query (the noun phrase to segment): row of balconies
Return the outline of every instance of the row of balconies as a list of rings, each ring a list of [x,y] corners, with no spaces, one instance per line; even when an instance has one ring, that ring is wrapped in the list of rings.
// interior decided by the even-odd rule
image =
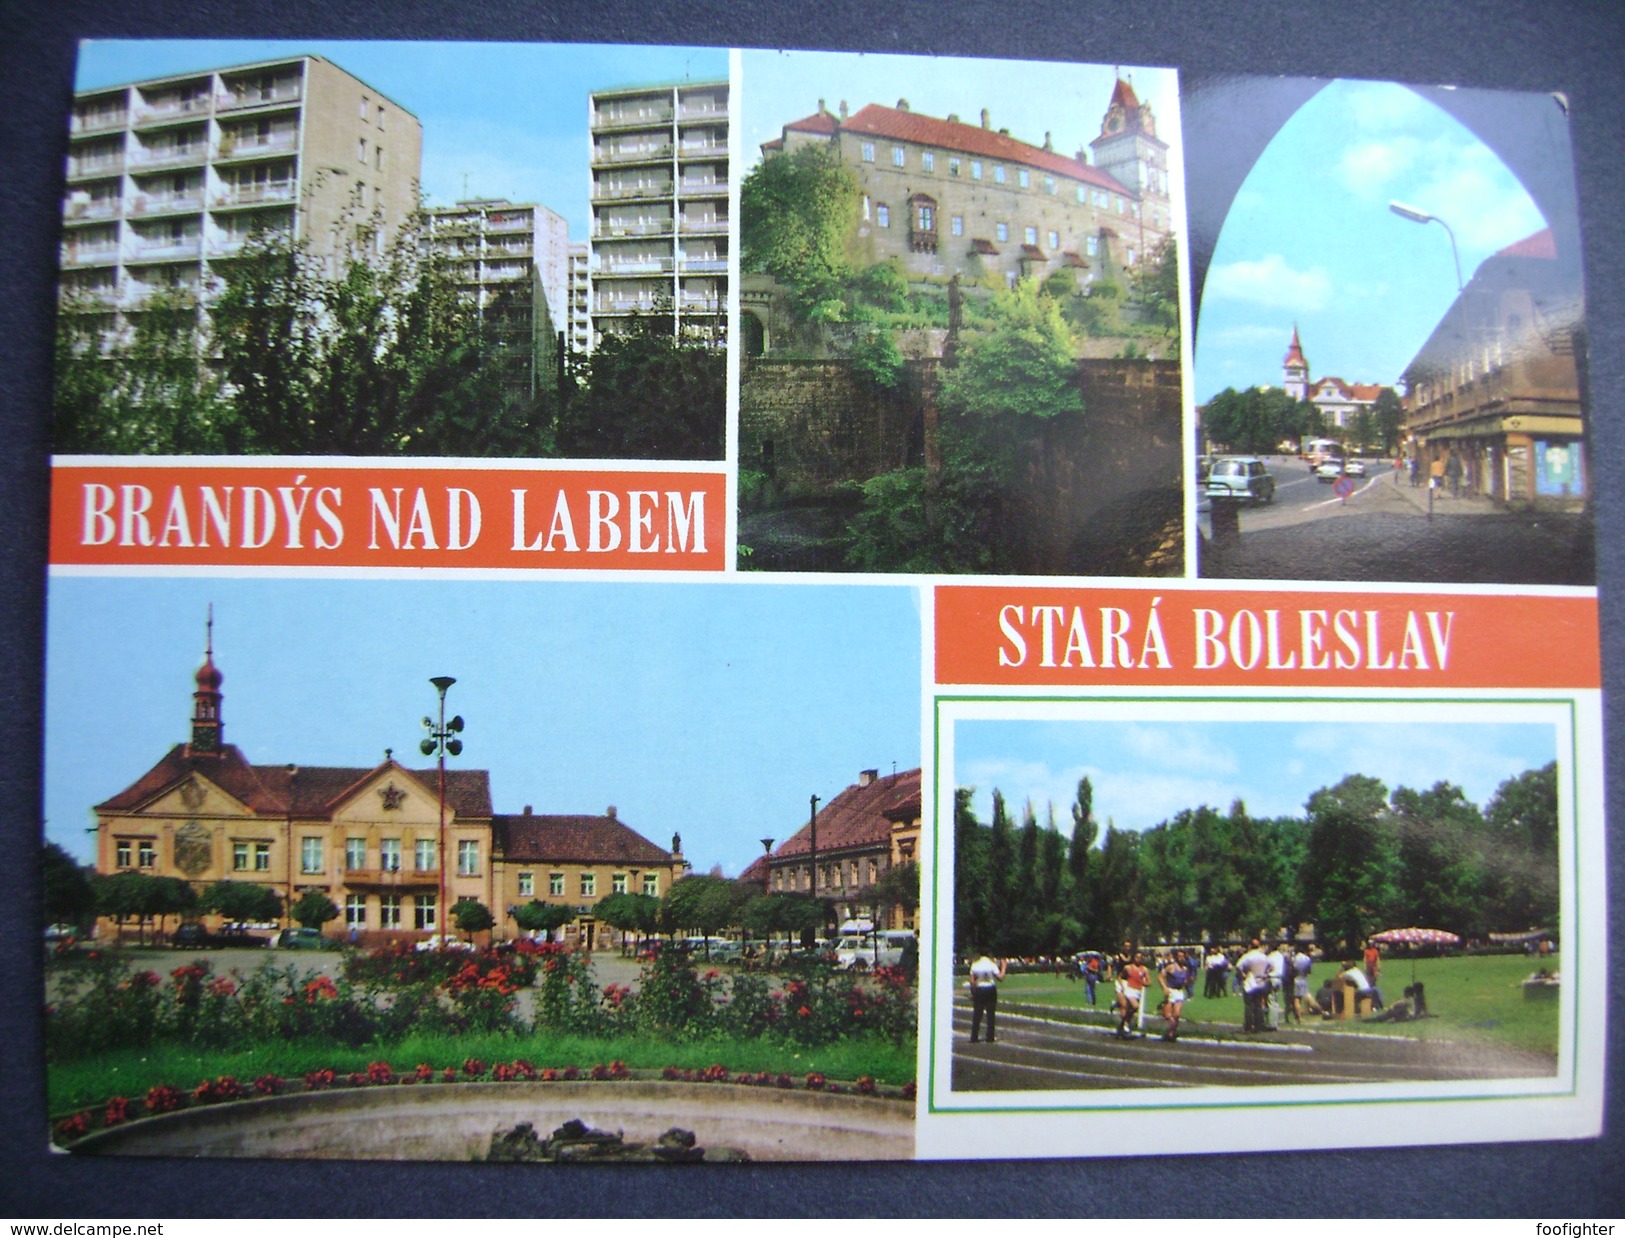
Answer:
[[[142,103],[131,109],[126,106],[89,112],[75,112],[70,119],[70,134],[98,132],[124,127],[132,122],[136,126],[164,123],[176,119],[187,119],[215,112],[237,111],[264,106],[284,106],[302,100],[302,83],[296,79],[270,88],[256,87],[239,91],[214,94],[206,92],[185,97],[168,97],[159,102]]]
[[[266,138],[245,138],[225,134],[214,144],[202,141],[181,146],[148,147],[132,151],[116,150],[71,156],[68,161],[67,175],[71,179],[84,179],[118,174],[127,170],[137,174],[143,170],[171,168],[200,165],[204,163],[296,153],[298,148],[297,134],[290,133]]]
[[[70,199],[64,205],[64,222],[70,224],[93,223],[121,218],[158,217],[175,214],[196,213],[205,207],[205,195],[200,187],[195,192],[162,194],[139,194],[128,198],[114,197],[88,201]],[[297,197],[297,186],[290,179],[234,186],[228,185],[207,197],[210,208],[224,209],[291,202]]]
[[[595,112],[590,119],[590,129],[597,131],[662,126],[669,126],[674,117],[671,108],[644,108],[623,110],[611,108]]]
[[[673,146],[669,142],[661,144],[641,144],[631,147],[595,147],[592,156],[592,164],[597,166],[639,162],[655,162],[669,160],[673,153]]]
[[[646,199],[670,199],[674,193],[674,184],[670,181],[644,182],[631,185],[601,182],[595,182],[592,187],[591,198],[595,201]],[[676,191],[679,196],[718,196],[726,193],[728,188],[726,180],[714,178],[684,180],[676,184]]]
[[[711,256],[695,257],[641,256],[636,258],[620,259],[606,258],[596,273],[596,277],[621,277],[677,273],[688,274],[727,273],[728,263],[726,258]]]

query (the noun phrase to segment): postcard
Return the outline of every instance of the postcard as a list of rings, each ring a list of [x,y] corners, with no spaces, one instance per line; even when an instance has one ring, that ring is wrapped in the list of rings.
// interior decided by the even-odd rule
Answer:
[[[765,50],[584,45],[87,41],[65,139],[47,622],[43,1018],[50,1146],[63,1154],[385,1160],[721,1162],[1082,1156],[1588,1137],[1600,1131],[1604,1028],[1603,759],[1583,270],[1565,104],[1555,96],[1303,79],[1231,79],[1187,92],[1171,68]]]

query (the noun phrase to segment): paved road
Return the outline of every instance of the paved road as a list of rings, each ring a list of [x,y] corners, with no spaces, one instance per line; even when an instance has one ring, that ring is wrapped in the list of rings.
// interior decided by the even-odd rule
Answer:
[[[1080,1090],[1135,1087],[1162,1088],[1301,1085],[1540,1077],[1555,1074],[1555,1058],[1435,1041],[1425,1042],[1384,1035],[1293,1029],[1245,1040],[1216,1040],[1196,1030],[1171,1043],[1160,1040],[1160,1021],[1147,1018],[1148,1037],[1119,1040],[1104,1021],[1083,1026],[1016,1009],[999,1011],[997,1043],[969,1043],[970,1003],[961,997],[955,1007],[952,1086],[955,1091]]]
[[[1331,487],[1310,477],[1306,467],[1292,458],[1275,457],[1269,463],[1278,483],[1276,503],[1240,510],[1240,538],[1214,541],[1205,500],[1199,505],[1199,572],[1205,578],[1589,585],[1595,583],[1594,526],[1586,513],[1513,512],[1480,497],[1437,495],[1429,513],[1427,489],[1396,480],[1390,463],[1372,463],[1369,474],[1345,503],[1329,492]]]

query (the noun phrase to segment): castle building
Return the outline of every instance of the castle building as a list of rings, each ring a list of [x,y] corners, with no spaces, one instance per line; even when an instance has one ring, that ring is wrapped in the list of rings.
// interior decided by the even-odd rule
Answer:
[[[860,194],[852,257],[865,265],[894,259],[915,276],[995,275],[1008,281],[1073,269],[1081,286],[1104,272],[1133,267],[1158,247],[1172,228],[1166,142],[1157,136],[1152,107],[1138,99],[1130,83],[1119,79],[1092,147],[1095,162],[1081,149],[1071,156],[1055,151],[1050,133],[1036,146],[994,128],[989,110],[982,109],[979,125],[964,124],[956,114],[942,120],[914,112],[903,98],[893,108],[871,103],[849,116],[845,102],[832,114],[821,99],[817,112],[785,125],[779,138],[762,145],[765,158],[811,145],[826,145],[857,177]]]
[[[1424,465],[1456,454],[1470,492],[1509,502],[1581,501],[1590,494],[1581,370],[1585,330],[1583,290],[1577,254],[1560,252],[1551,229],[1544,229],[1485,259],[1404,372],[1406,425]]]
[[[664,332],[720,341],[725,333],[728,294],[729,176],[729,84],[724,80],[632,87],[592,92],[589,122],[592,221],[590,280],[591,343],[594,348],[606,335],[628,331],[634,322],[651,320]]]
[[[670,851],[659,848],[620,820],[614,807],[599,815],[494,814],[488,770],[445,769],[445,818],[442,830],[437,768],[408,769],[389,754],[373,768],[253,764],[224,736],[222,674],[214,661],[211,640],[195,680],[190,736],[127,787],[96,805],[96,870],[103,875],[129,871],[184,879],[200,892],[217,881],[247,882],[275,890],[285,911],[309,890],[325,894],[342,913],[326,930],[375,942],[420,939],[439,930],[441,885],[450,904],[467,897],[483,903],[497,919],[497,937],[516,931],[508,909],[535,900],[568,907],[576,914],[562,932],[565,942],[593,947],[612,944],[617,936],[596,920],[592,909],[604,896],[625,891],[660,896],[688,870],[677,837]]]
[[[564,329],[569,313],[570,246],[566,219],[544,206],[498,199],[462,201],[451,207],[430,208],[426,213],[430,247],[449,258],[462,294],[476,305],[522,363],[516,367],[516,382],[529,394],[553,385],[557,355],[556,333]]]
[[[862,771],[857,780],[821,808],[767,859],[767,885],[772,891],[814,895],[831,903],[837,921],[856,918],[873,910],[873,888],[892,866],[917,861],[921,816],[921,772],[919,768],[883,776],[873,769]],[[912,927],[915,916],[892,909],[893,927]],[[760,869],[751,874],[761,881]]]
[[[111,338],[121,320],[161,290],[179,289],[206,300],[223,271],[257,230],[278,233],[308,244],[315,255],[338,257],[353,240],[353,225],[376,218],[381,246],[416,210],[421,158],[421,125],[413,113],[320,56],[298,56],[77,92],[71,114],[61,246],[61,290],[65,305],[105,317],[104,336]]]

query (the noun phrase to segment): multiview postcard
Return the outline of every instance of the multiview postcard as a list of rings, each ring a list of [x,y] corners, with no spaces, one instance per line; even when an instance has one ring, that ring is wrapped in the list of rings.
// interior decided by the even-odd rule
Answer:
[[[41,1012],[50,1146],[65,1155],[678,1163],[1141,1154],[1587,1137],[1600,1132],[1604,1028],[1603,766],[1586,330],[1576,193],[1563,96],[1300,79],[1233,79],[1189,93],[1171,68],[687,47],[508,44],[97,40],[83,44],[65,139],[47,631]]]

